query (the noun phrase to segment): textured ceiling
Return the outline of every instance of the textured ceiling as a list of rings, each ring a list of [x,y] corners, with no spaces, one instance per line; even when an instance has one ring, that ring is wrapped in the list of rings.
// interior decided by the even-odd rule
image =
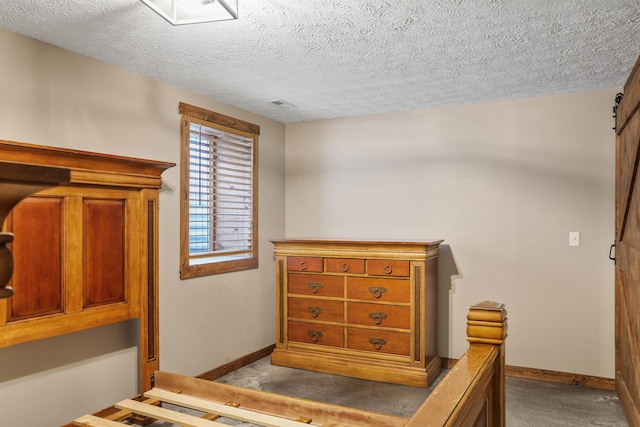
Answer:
[[[173,27],[138,0],[4,0],[0,2],[0,27],[5,28],[119,66],[283,122],[291,122],[571,92],[622,86],[640,52],[640,0],[258,0],[239,0],[239,20]],[[297,106],[283,109],[270,103],[281,99]]]

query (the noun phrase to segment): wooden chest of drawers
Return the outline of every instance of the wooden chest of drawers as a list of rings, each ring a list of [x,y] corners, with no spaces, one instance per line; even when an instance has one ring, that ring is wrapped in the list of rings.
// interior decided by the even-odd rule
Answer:
[[[277,311],[276,347],[270,358],[273,364],[379,381],[426,387],[441,370],[441,361],[436,352],[437,260],[441,241],[401,242],[346,241],[328,240],[277,240],[273,242],[276,259],[276,295]]]

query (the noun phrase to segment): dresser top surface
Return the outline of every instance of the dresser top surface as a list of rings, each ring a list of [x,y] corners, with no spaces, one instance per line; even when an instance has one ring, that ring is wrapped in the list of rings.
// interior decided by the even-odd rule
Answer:
[[[271,241],[274,245],[283,244],[298,244],[321,245],[380,245],[403,246],[418,246],[416,245],[431,246],[438,245],[445,240],[440,239],[412,240],[396,240],[374,239],[332,239],[294,238],[287,239],[272,239]]]
[[[440,243],[444,240],[421,241],[367,240],[308,239],[283,239],[281,240],[272,240],[275,254],[288,256],[302,254],[309,256],[339,257],[390,258],[424,259],[438,255]]]

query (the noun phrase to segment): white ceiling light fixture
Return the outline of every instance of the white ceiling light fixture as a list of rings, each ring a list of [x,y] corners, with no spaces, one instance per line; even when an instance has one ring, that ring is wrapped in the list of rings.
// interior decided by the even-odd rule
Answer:
[[[230,20],[238,19],[238,0],[140,0],[173,25],[180,25],[217,21]]]

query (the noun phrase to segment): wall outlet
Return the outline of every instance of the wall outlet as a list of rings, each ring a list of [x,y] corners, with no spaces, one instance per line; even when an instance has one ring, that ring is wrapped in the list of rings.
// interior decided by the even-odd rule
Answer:
[[[577,231],[572,231],[574,232],[569,232],[569,246],[580,246],[580,233]]]

